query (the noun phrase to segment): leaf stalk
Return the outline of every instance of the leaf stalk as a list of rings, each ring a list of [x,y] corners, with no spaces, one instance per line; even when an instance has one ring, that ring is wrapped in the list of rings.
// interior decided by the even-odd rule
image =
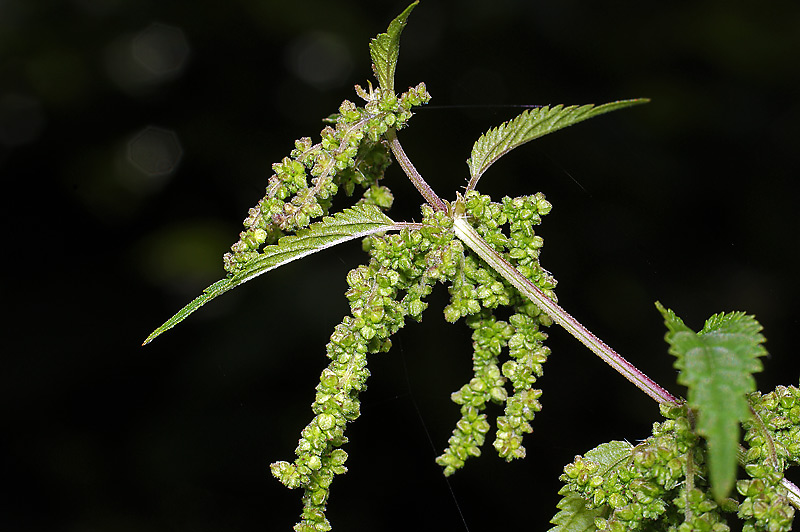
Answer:
[[[437,211],[446,212],[446,206],[444,202],[432,189],[417,170],[404,151],[397,137],[395,129],[391,129],[386,132],[386,136],[389,142],[390,147],[396,159],[408,177],[429,205]]]

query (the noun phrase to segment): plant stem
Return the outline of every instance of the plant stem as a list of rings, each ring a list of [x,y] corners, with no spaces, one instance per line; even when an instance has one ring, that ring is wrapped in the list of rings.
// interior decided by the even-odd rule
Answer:
[[[454,229],[456,236],[529,299],[556,322],[624,377],[660,404],[681,404],[681,401],[672,395],[612,349],[552,300],[493,249],[468,222],[464,216],[454,218]]]
[[[454,218],[454,231],[457,237],[543,311],[615,370],[653,399],[660,404],[681,404],[682,400],[675,397],[617,353],[546,295],[499,254],[484,240],[462,215]],[[784,477],[780,483],[787,491],[787,497],[795,508],[800,509],[800,488]],[[742,456],[745,449],[740,449],[740,462],[744,463]]]
[[[501,256],[483,239],[467,221],[464,216],[454,218],[454,230],[457,237],[549,316],[619,373],[660,404],[680,404],[683,402],[667,391],[612,349],[562,308],[548,297]],[[800,488],[784,477],[780,484],[787,490],[787,497],[794,507],[800,509]]]
[[[692,507],[690,500],[694,487],[694,477],[695,473],[694,460],[694,454],[691,450],[686,453],[686,462],[685,466],[686,472],[685,479],[684,506],[684,522],[691,522],[693,515]]]
[[[438,196],[421,176],[405,153],[397,137],[395,129],[389,129],[386,134],[391,149],[396,159],[403,169],[406,174],[417,189],[434,210],[439,211],[446,211],[446,206],[442,199]]]
[[[771,465],[778,470],[778,460],[774,440],[769,436],[766,425],[763,420],[751,406],[750,409],[752,419],[756,424],[761,435],[769,445],[769,454],[768,458]],[[787,497],[795,508],[800,509],[800,489],[793,483],[784,477],[781,482],[783,486],[787,491]],[[746,450],[740,444],[739,449],[739,461],[741,465],[746,465]]]
[[[791,503],[795,508],[800,509],[800,488],[796,485],[784,477],[781,482],[783,487],[787,490],[787,497]]]

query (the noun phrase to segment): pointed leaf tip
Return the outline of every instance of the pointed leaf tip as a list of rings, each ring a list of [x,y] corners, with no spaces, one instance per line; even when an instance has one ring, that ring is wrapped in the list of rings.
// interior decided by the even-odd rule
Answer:
[[[611,102],[597,106],[590,104],[580,106],[574,105],[565,107],[561,105],[540,107],[526,110],[515,118],[485,132],[475,143],[467,163],[470,171],[470,179],[466,190],[473,190],[483,173],[499,158],[513,149],[532,140],[596,116],[620,109],[650,102],[645,98]]]
[[[759,359],[767,353],[761,344],[766,340],[760,333],[761,327],[754,317],[738,312],[715,315],[708,319],[702,330],[696,333],[688,327],[672,311],[656,304],[664,317],[668,332],[665,338],[670,345],[669,352],[677,358],[673,366],[680,371],[678,382],[688,388],[688,402],[690,407],[697,411],[697,432],[707,440],[709,456],[708,460],[712,492],[717,502],[727,497],[735,483],[741,422],[750,416],[747,394],[756,390],[753,374],[762,370],[762,365]]]
[[[410,5],[390,23],[386,33],[381,33],[370,41],[370,52],[372,60],[372,68],[381,88],[394,94],[394,77],[399,51],[399,42],[400,36],[407,22],[408,17],[419,2],[418,0]]]
[[[161,334],[172,328],[211,300],[255,277],[293,261],[343,242],[394,228],[395,222],[383,213],[377,205],[364,204],[351,207],[333,215],[328,216],[293,235],[285,236],[276,244],[265,247],[259,255],[244,265],[243,269],[231,276],[216,282],[205,289],[201,295],[197,297],[149,335],[142,345],[148,344]]]

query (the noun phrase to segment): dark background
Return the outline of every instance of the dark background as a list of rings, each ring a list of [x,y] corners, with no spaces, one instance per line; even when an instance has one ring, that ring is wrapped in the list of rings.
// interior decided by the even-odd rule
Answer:
[[[346,311],[344,274],[364,258],[356,242],[283,268],[219,299],[145,349],[138,346],[148,333],[222,274],[221,256],[234,241],[247,210],[261,197],[271,164],[289,153],[294,138],[319,135],[320,121],[370,77],[367,43],[407,4],[336,0],[163,2],[154,0],[0,0],[0,174],[4,187],[2,215],[6,255],[0,412],[2,418],[0,524],[2,530],[95,531],[204,531],[289,530],[299,514],[301,493],[287,490],[269,475],[269,462],[292,458],[299,432],[307,422],[328,335]],[[444,2],[422,0],[403,36],[397,87],[425,81],[434,99],[400,135],[407,152],[431,185],[447,200],[466,182],[466,157],[479,133],[519,113],[508,104],[596,103],[646,95],[653,103],[599,118],[522,147],[491,168],[478,188],[497,197],[543,191],[555,206],[540,231],[547,241],[541,263],[558,277],[560,303],[602,338],[678,395],[655,299],[672,308],[696,330],[712,312],[746,309],[763,323],[771,355],[757,380],[762,390],[797,382],[800,364],[789,340],[798,326],[797,144],[800,4],[795,1],[647,3],[507,0]],[[444,324],[440,313],[446,294],[438,290],[423,324],[410,324],[397,336],[392,354],[372,357],[370,388],[363,396],[363,416],[349,428],[349,473],[334,482],[328,514],[336,530],[465,529],[476,531],[549,528],[562,465],[604,440],[645,438],[658,415],[655,404],[559,329],[548,342],[554,352],[541,379],[544,406],[527,441],[528,459],[507,465],[490,449],[445,483],[433,459],[444,447],[459,413],[448,396],[470,377],[470,347],[466,327]],[[419,219],[418,197],[395,164],[386,179],[397,195],[395,219]]]

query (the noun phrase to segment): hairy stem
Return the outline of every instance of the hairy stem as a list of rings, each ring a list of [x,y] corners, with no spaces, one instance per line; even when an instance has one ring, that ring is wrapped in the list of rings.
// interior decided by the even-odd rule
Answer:
[[[800,510],[800,488],[796,485],[784,477],[781,482],[782,486],[787,490],[787,497],[792,505],[796,508]]]
[[[755,423],[761,436],[765,439],[768,445],[769,453],[768,460],[771,465],[776,468],[778,467],[778,459],[774,441],[770,435],[764,422],[752,406],[751,405],[750,410],[752,419]]]
[[[690,446],[685,453],[686,457],[685,469],[686,473],[685,478],[684,501],[684,522],[691,522],[693,515],[692,506],[690,502],[691,495],[694,488],[695,465],[694,460],[694,448]],[[693,409],[687,409],[687,418],[692,431],[695,432],[695,417]]]
[[[686,453],[686,480],[684,494],[684,522],[691,522],[693,515],[692,507],[690,501],[694,487],[694,479],[695,471],[693,455],[694,448],[689,448]]]
[[[628,380],[660,404],[680,404],[681,402],[608,346],[556,303],[549,299],[544,293],[493,249],[462,216],[454,218],[454,229],[456,236],[543,311],[609,365]]]
[[[619,373],[660,404],[679,404],[683,402],[675,397],[617,353],[557,304],[551,300],[492,248],[488,244],[463,217],[454,218],[454,229],[456,236],[549,316]],[[784,477],[781,482],[783,487],[787,490],[787,497],[795,508],[800,509],[800,488]]]
[[[394,129],[390,129],[386,134],[391,149],[396,159],[406,174],[417,189],[429,204],[437,211],[446,211],[446,206],[442,199],[436,194],[419,173],[405,153],[397,137]]]

